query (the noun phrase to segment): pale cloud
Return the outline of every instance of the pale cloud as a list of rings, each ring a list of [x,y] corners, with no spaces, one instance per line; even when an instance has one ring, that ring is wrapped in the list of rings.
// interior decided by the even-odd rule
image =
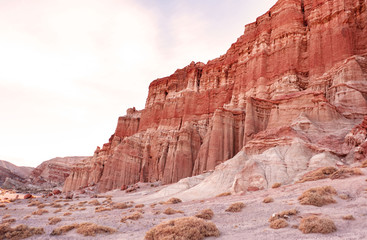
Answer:
[[[84,155],[91,155],[97,145],[103,144],[113,132],[116,125],[118,116],[124,115],[127,108],[134,106],[142,110],[148,91],[149,83],[156,78],[166,76],[194,61],[206,61],[225,53],[229,46],[243,33],[243,24],[255,20],[255,16],[265,12],[272,5],[267,1],[262,9],[253,10],[250,6],[259,5],[259,1],[204,1],[112,0],[108,1],[96,0],[0,0],[0,128],[0,159],[11,161],[19,165],[28,165],[35,166],[43,161],[57,156]],[[238,13],[242,7],[244,14],[257,14],[245,18]]]

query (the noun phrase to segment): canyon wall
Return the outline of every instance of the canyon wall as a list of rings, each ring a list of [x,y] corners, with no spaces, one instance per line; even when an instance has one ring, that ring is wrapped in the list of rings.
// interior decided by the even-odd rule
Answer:
[[[203,173],[212,170],[219,164],[233,157],[242,150],[248,155],[260,154],[274,147],[294,145],[295,139],[299,139],[315,154],[325,151],[329,152],[340,158],[360,160],[356,155],[356,148],[365,149],[361,145],[346,144],[346,137],[356,124],[360,124],[367,111],[367,13],[365,0],[279,0],[269,11],[245,27],[245,31],[230,48],[227,53],[207,63],[192,63],[168,77],[155,80],[150,84],[145,109],[138,111],[134,108],[128,110],[126,116],[119,118],[116,131],[102,148],[98,147],[93,156],[74,166],[64,185],[64,192],[93,185],[97,185],[99,191],[106,191],[141,181],[146,182],[161,181],[165,183],[173,183],[183,178]]]

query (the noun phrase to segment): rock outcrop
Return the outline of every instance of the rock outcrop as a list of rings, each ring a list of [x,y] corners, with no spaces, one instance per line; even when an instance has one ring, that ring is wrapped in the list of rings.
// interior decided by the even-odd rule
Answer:
[[[5,182],[6,178],[9,178],[14,179],[20,181],[24,181],[30,174],[34,168],[30,167],[17,166],[7,161],[1,160],[0,161],[0,186]]]
[[[116,130],[108,142],[96,150],[93,157],[74,167],[64,186],[64,192],[97,184],[99,191],[106,191],[141,181],[146,182],[160,180],[164,183],[172,183],[184,178],[214,170],[216,166],[239,154],[236,159],[242,159],[239,170],[233,175],[232,191],[237,192],[266,188],[274,182],[289,183],[298,177],[303,171],[327,164],[348,164],[365,157],[366,128],[362,127],[352,132],[353,127],[361,123],[367,112],[367,11],[366,0],[279,0],[269,11],[245,27],[245,31],[224,55],[207,63],[192,63],[168,77],[155,80],[150,84],[148,96],[144,110],[129,109],[126,116],[119,118]]]
[[[59,157],[51,159],[52,160],[45,161],[35,168],[30,174],[27,180],[28,183],[45,188],[58,187],[62,186],[69,175],[71,171],[73,165],[78,163],[82,161],[88,157],[81,157],[64,157],[63,158]]]

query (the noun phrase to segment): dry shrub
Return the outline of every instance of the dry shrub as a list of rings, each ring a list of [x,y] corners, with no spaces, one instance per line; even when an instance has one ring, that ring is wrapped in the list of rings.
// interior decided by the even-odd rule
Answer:
[[[338,171],[337,168],[333,167],[323,167],[307,173],[297,182],[299,182],[314,181],[322,179],[328,178],[334,173]]]
[[[71,212],[67,212],[62,215],[64,216],[69,216],[73,214]]]
[[[213,236],[218,237],[220,233],[215,224],[211,222],[208,222],[202,219],[194,217],[183,217],[185,218],[180,218],[164,222],[154,227],[147,232],[145,236],[145,240],[168,239],[190,239],[201,240],[207,237]]]
[[[78,203],[79,206],[83,206],[88,202],[86,201],[82,201]]]
[[[340,198],[344,200],[348,200],[352,198],[347,194],[339,194],[339,198]]]
[[[238,203],[234,203],[229,206],[225,211],[228,212],[240,212],[242,209],[243,208],[245,207],[245,204],[241,202],[236,202]]]
[[[335,189],[333,187],[329,186],[322,186],[324,187],[320,187],[312,188],[306,191],[299,197],[298,198],[299,202],[303,205],[312,205],[320,207],[324,205],[337,202],[332,198],[332,195],[334,195],[337,193]]]
[[[16,219],[12,218],[8,218],[10,219],[6,219],[2,220],[1,224],[5,224],[6,223],[10,224],[16,222]]]
[[[286,210],[279,213],[275,213],[269,218],[269,222],[276,221],[274,220],[281,219],[285,219],[289,218],[289,216],[295,215],[299,212],[295,209],[290,209],[292,210]]]
[[[342,168],[335,172],[330,176],[330,179],[343,179],[356,175],[363,175],[360,168]]]
[[[142,208],[146,205],[142,204],[139,204],[135,205],[135,208]]]
[[[10,239],[22,239],[30,237],[34,235],[40,235],[45,233],[43,228],[37,228],[29,227],[25,225],[18,225],[17,227],[13,228],[10,227],[9,224],[1,224],[0,227],[0,237],[1,239],[5,238]]]
[[[203,210],[197,214],[196,213],[195,217],[204,219],[208,220],[212,219],[213,215],[214,217],[214,212],[210,209],[205,209]]]
[[[107,233],[109,234],[117,232],[116,231],[116,230],[112,228],[105,226],[95,225],[97,224],[91,223],[81,223],[77,228],[77,233],[81,234],[85,236],[95,236],[96,234]]]
[[[56,208],[62,208],[62,205],[58,203],[53,203],[49,206]]]
[[[126,220],[137,220],[141,218],[142,218],[142,214],[137,212],[136,212],[131,215],[123,217],[120,221],[122,222],[126,222]]]
[[[180,203],[183,201],[181,199],[177,198],[171,198],[164,203],[166,204],[175,204]]]
[[[132,206],[125,203],[114,203],[112,206],[113,209],[125,209],[130,207]]]
[[[282,218],[278,218],[280,219],[275,219],[275,220],[270,222],[270,228],[277,229],[284,228],[288,226],[288,224],[286,220]]]
[[[167,208],[163,213],[168,215],[172,215],[178,213],[185,213],[183,211],[177,210],[171,208]]]
[[[73,230],[73,229],[78,227],[80,225],[76,223],[74,223],[74,224],[62,226],[55,229],[51,232],[51,235],[60,235],[64,234],[69,231]]]
[[[30,218],[31,216],[32,215],[28,215],[23,218],[25,220]]]
[[[325,234],[330,233],[336,231],[336,227],[333,221],[327,218],[322,218],[315,216],[309,216],[301,219],[301,222],[299,226],[299,230],[306,234],[311,233],[320,233]]]
[[[97,199],[95,199],[90,201],[87,203],[91,205],[97,206],[101,204]]]
[[[58,217],[52,217],[48,219],[49,221],[49,225],[54,225],[60,222],[61,220],[62,222],[62,219]]]
[[[144,213],[145,213],[143,209],[139,208],[137,209],[133,209],[131,210],[135,210],[135,211],[143,214]]]
[[[32,212],[32,215],[43,215],[44,213],[48,213],[48,210],[44,209],[40,209],[34,212]]]
[[[3,219],[10,218],[12,216],[8,214],[5,215],[1,218]]]
[[[216,197],[222,197],[231,195],[231,193],[229,192],[226,192],[216,195]]]
[[[150,204],[150,207],[153,208],[157,205],[157,203],[154,203]]]
[[[267,197],[263,199],[263,203],[270,203],[274,201],[274,199],[270,197]]]
[[[40,209],[45,207],[47,205],[42,203],[36,206]]]
[[[95,213],[96,212],[111,211],[113,209],[109,208],[101,207],[96,207],[95,209]]]
[[[282,184],[278,182],[276,184],[275,182],[272,186],[272,188],[279,188]]]
[[[362,168],[366,168],[367,166],[367,160],[366,160],[362,162],[361,165]]]
[[[347,216],[343,216],[342,219],[345,220],[355,220],[354,216],[352,215],[345,215]]]
[[[43,204],[37,200],[34,201],[31,201],[29,205],[27,206],[29,207],[33,206],[37,206],[41,204]]]
[[[5,208],[6,206],[6,204],[0,204],[0,208]]]
[[[56,210],[55,209],[54,213],[58,213],[62,211],[62,209],[60,208]]]

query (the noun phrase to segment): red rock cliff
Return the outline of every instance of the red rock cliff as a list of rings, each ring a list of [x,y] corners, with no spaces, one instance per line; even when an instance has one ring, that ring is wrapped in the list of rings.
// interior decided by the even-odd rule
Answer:
[[[306,136],[301,136],[292,125],[295,119],[306,116],[308,122],[325,122],[334,119],[342,119],[355,124],[367,114],[367,16],[365,0],[279,0],[269,11],[245,27],[245,32],[230,48],[226,54],[205,64],[193,62],[185,68],[178,70],[171,76],[155,80],[150,84],[145,109],[138,111],[129,108],[126,116],[119,118],[116,131],[102,148],[98,148],[91,159],[75,167],[65,183],[64,192],[97,183],[100,191],[105,191],[140,181],[154,181],[161,180],[165,183],[172,183],[186,177],[202,173],[231,158],[243,148],[248,154],[262,152],[270,147],[281,144],[290,144],[294,135],[307,140]],[[327,141],[315,134],[313,140],[308,140],[313,145],[322,146],[340,155],[345,154],[338,146],[343,144],[343,138]],[[296,127],[304,128],[305,123]]]

